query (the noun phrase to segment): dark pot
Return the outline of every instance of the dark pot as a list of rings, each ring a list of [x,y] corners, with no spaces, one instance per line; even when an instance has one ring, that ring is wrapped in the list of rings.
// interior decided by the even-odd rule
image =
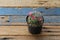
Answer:
[[[40,34],[42,30],[42,26],[43,26],[44,20],[43,15],[42,18],[43,20],[41,21],[43,21],[42,24],[43,25],[37,26],[33,26],[29,24],[31,23],[28,23],[28,17],[30,16],[27,16],[26,19],[26,21],[28,25],[28,29],[31,34]]]
[[[42,26],[38,27],[29,26],[28,29],[31,34],[40,34],[42,30]]]

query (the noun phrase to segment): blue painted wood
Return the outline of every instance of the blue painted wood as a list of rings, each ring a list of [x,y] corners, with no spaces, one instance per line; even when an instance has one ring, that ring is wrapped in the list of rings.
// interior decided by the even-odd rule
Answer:
[[[45,24],[46,22],[49,23],[60,23],[60,16],[44,16],[44,20]]]
[[[29,15],[27,14],[31,11],[35,11],[44,12],[41,14],[45,15],[49,15],[49,16],[51,15],[58,16],[56,15],[60,16],[60,8],[50,8],[46,10],[45,8],[38,8],[34,10],[33,8],[20,8],[22,9],[18,8],[0,8],[0,15]]]
[[[47,23],[60,23],[60,16],[44,16],[44,22]],[[10,17],[9,21],[12,22],[26,22],[26,16],[17,16],[14,20],[12,15],[11,17],[10,15]]]
[[[25,23],[26,21],[26,16],[9,16],[8,22],[9,20],[8,24],[9,23],[15,22],[13,23],[17,22],[21,22],[20,23],[22,22]],[[60,16],[43,16],[44,18],[44,22],[47,23],[60,23]],[[2,23],[7,21],[8,20],[4,21],[6,20],[0,20],[0,24],[2,24]]]
[[[19,16],[16,17],[18,18],[14,19],[13,20],[13,16],[9,16],[10,18],[9,19],[10,23],[13,22],[26,22],[26,17],[30,11],[35,11],[44,12],[41,14],[45,15],[49,15],[48,16],[44,16],[44,22],[49,22],[49,23],[53,22],[56,23],[56,22],[60,23],[60,8],[51,8],[47,9],[43,8],[38,8],[34,10],[33,8],[20,8],[22,9],[18,8],[0,8],[0,15],[21,15]],[[20,16],[22,15],[26,15],[24,16]],[[52,15],[54,16],[51,16]],[[0,20],[0,22],[1,22],[1,21]]]

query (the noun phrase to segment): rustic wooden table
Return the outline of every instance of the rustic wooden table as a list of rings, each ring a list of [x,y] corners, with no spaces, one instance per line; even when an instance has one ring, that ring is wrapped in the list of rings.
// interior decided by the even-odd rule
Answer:
[[[28,28],[28,26],[0,26],[0,39],[15,40],[60,40],[60,26],[43,26],[42,33],[37,35],[33,35],[29,33]]]

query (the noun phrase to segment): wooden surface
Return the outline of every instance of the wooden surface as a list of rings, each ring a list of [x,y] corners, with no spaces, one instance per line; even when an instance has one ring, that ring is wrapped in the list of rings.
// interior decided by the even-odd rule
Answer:
[[[8,22],[9,18],[9,16],[0,16],[0,22],[1,20],[0,25],[0,40],[60,40],[59,36],[60,38],[60,23],[44,23],[41,34],[35,35],[31,35],[33,34],[29,33],[27,23],[13,22]],[[19,18],[20,17],[15,17],[14,15],[13,19]],[[56,37],[57,37],[57,38],[56,39]]]
[[[44,23],[41,34],[35,35],[31,35],[33,34],[29,33],[27,23],[13,22],[7,22],[8,19],[9,21],[9,16],[0,16],[0,22],[1,20],[0,24],[3,24],[1,25],[0,26],[0,40],[60,40],[60,23]],[[12,19],[20,18],[21,17],[17,17],[15,15]],[[54,15],[54,17],[55,17],[55,16]],[[23,17],[22,16],[22,18],[23,18]],[[57,16],[57,18],[58,18],[58,17]]]
[[[60,7],[60,0],[0,0],[0,7],[18,7],[16,8],[23,7]]]
[[[44,25],[42,31],[42,33],[37,35],[33,35],[29,33],[28,28],[28,26],[26,25],[20,25],[22,23],[18,23],[18,26],[17,24],[16,26],[17,23],[11,23],[13,25],[8,26],[10,25],[4,25],[6,26],[1,25],[0,28],[0,40],[60,40],[60,26],[59,25],[57,26],[58,25],[53,26],[53,24],[54,23],[50,23],[52,26],[47,26],[47,24]],[[16,8],[25,7],[52,7],[52,8],[56,7],[60,7],[60,0],[29,0],[31,1],[27,0],[0,0],[0,7],[18,7]],[[8,24],[10,22],[6,22],[6,20],[9,20],[9,17],[7,17],[5,18],[4,19],[2,18],[3,23],[2,21],[2,24]],[[3,20],[5,19],[5,21]],[[58,24],[57,22],[56,24]],[[0,18],[0,20],[1,20],[1,19]]]
[[[3,40],[3,38],[9,38],[6,40],[60,40],[60,36],[1,36],[0,39]]]
[[[4,25],[9,26],[7,25],[15,26],[15,25],[19,26],[17,25],[22,26],[20,25],[24,26],[25,25],[26,26],[27,25],[26,20],[26,16],[15,16],[17,15],[13,16],[15,15],[11,16],[12,15],[8,16],[9,15],[2,16],[1,14],[0,19],[0,26],[6,26]],[[60,26],[60,16],[44,16],[44,23],[45,27],[47,25],[51,26],[49,25],[56,26]]]
[[[60,26],[43,26],[42,33],[37,35],[33,35],[29,33],[28,28],[28,26],[0,26],[0,39],[3,40],[4,39],[5,40],[4,38],[6,38],[6,40],[55,40],[60,40]]]
[[[0,26],[0,35],[22,35],[23,36],[25,35],[28,36],[33,34],[30,34],[28,30],[28,26]],[[42,36],[47,35],[60,35],[60,32],[59,34],[60,30],[59,31],[60,27],[60,26],[55,27],[57,26],[43,26],[42,33],[38,35],[44,35]]]

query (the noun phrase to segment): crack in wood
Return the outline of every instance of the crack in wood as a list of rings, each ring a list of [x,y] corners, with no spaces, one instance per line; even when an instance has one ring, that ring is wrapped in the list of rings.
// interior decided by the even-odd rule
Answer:
[[[48,2],[49,1],[38,1],[33,4],[35,4],[42,5]]]

